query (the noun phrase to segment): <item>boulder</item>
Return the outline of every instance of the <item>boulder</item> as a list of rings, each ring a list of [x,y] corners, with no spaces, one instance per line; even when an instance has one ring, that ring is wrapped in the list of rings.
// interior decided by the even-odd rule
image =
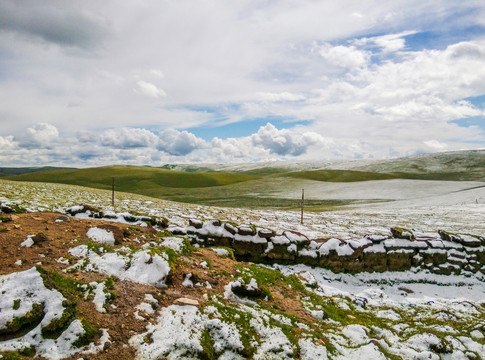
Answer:
[[[193,227],[197,229],[201,229],[203,226],[203,224],[201,220],[197,219],[189,219],[189,226]]]
[[[228,231],[230,233],[234,235],[238,232],[238,229],[236,227],[229,223],[224,223],[224,229]]]
[[[253,236],[256,234],[256,230],[254,226],[242,225],[237,228],[237,233],[241,235],[249,235]]]
[[[410,240],[415,238],[412,231],[408,229],[399,227],[394,227],[390,229],[390,230],[393,236],[393,237],[397,238],[406,239]]]

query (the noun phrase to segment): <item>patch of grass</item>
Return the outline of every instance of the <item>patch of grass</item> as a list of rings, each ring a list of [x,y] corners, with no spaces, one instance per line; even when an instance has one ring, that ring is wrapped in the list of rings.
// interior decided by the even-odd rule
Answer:
[[[333,182],[352,182],[376,180],[385,180],[397,178],[390,174],[372,172],[348,170],[315,170],[311,171],[303,171],[291,172],[283,174],[277,175],[280,176],[312,180],[316,181]]]
[[[215,352],[214,345],[208,330],[206,328],[202,331],[200,343],[203,349],[202,353],[200,355],[200,359],[205,360],[213,360],[217,359],[216,353]]]
[[[118,281],[118,279],[117,278],[113,276],[110,276],[106,278],[104,282],[105,286],[108,290],[113,290],[114,288],[114,283]]]
[[[17,300],[14,300],[12,309],[15,310],[19,309],[21,300],[19,299],[15,299]]]
[[[16,352],[0,352],[1,358],[1,360],[21,360],[26,359],[18,353]]]
[[[104,244],[102,244],[95,242],[89,241],[84,244],[87,245],[88,249],[89,250],[93,251],[100,255],[106,252],[113,252],[115,248],[112,246]]]
[[[73,346],[78,348],[84,346],[100,337],[101,333],[101,331],[99,327],[95,325],[94,325],[86,319],[81,319],[81,322],[83,326],[85,333],[78,339],[73,343]]]
[[[215,307],[220,315],[221,321],[234,324],[240,333],[240,339],[244,347],[245,348],[241,351],[241,355],[246,358],[252,358],[257,348],[253,345],[260,343],[259,336],[250,324],[252,317],[249,313],[239,310],[234,306],[221,304],[219,301],[211,301],[206,304],[211,305]]]
[[[38,304],[34,303],[31,310],[21,317],[17,317],[13,318],[10,322],[6,323],[4,327],[0,331],[0,341],[10,340],[15,337],[21,336],[25,334],[37,326],[42,320],[44,316],[44,311],[45,307],[44,304]]]
[[[66,299],[63,303],[64,310],[60,318],[53,320],[42,328],[42,335],[47,338],[57,338],[69,325],[75,317],[76,313],[76,306],[79,299],[83,294],[82,283],[64,276],[52,270],[47,270],[38,265],[36,268],[42,277],[45,285],[48,289],[54,289],[59,291]]]
[[[9,231],[9,229],[7,228],[0,228],[0,233],[4,233]]]

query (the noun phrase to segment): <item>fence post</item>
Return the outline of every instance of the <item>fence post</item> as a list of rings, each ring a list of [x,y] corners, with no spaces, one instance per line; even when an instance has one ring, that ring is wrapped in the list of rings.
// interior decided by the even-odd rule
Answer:
[[[112,177],[112,202],[113,212],[114,210],[114,187],[115,189],[114,181],[114,177]]]
[[[301,224],[303,224],[303,220],[304,204],[304,189],[302,189],[302,194],[301,209]]]

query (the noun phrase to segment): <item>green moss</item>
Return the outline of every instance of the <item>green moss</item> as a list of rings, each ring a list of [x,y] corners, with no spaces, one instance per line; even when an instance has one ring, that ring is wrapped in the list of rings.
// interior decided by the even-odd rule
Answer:
[[[3,352],[5,353],[0,352],[1,358],[1,360],[19,360],[26,359],[18,353],[16,352]]]
[[[44,316],[44,304],[33,304],[32,309],[23,316],[14,318],[3,327],[0,331],[0,341],[7,340],[24,334],[31,330],[39,324],[42,320]]]
[[[9,229],[7,228],[0,228],[0,233],[4,233],[9,231]]]
[[[109,290],[113,290],[114,288],[114,283],[118,281],[118,279],[117,278],[113,276],[110,276],[104,280],[105,287]]]
[[[81,322],[83,326],[85,333],[78,339],[73,343],[73,346],[78,348],[88,344],[91,342],[95,341],[101,335],[101,331],[100,328],[92,324],[86,319],[82,319]]]
[[[21,300],[19,299],[15,299],[17,300],[14,300],[12,309],[15,310],[17,310],[20,306],[20,304]]]
[[[115,248],[112,246],[89,241],[85,243],[87,245],[88,249],[89,250],[93,251],[100,255],[106,252],[113,252]]]
[[[207,329],[205,329],[202,331],[200,343],[203,349],[202,353],[200,355],[200,359],[207,360],[213,360],[217,359],[217,356],[216,356],[213,342]]]
[[[82,284],[75,280],[66,277],[52,270],[49,271],[37,265],[37,270],[42,276],[45,286],[50,289],[58,290],[66,299],[63,303],[64,311],[59,319],[55,319],[53,320],[42,328],[42,335],[47,338],[57,338],[69,325],[76,316],[76,306],[79,299],[83,294]]]
[[[31,357],[33,357],[35,355],[35,351],[34,347],[30,346],[31,347],[26,347],[20,350],[19,353],[24,356]]]

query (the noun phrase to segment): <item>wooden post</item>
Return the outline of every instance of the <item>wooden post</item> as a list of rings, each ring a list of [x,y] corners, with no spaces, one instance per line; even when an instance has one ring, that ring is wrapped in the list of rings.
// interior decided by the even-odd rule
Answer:
[[[112,177],[112,202],[113,212],[114,210],[114,177]]]
[[[304,189],[302,189],[302,194],[301,209],[301,224],[303,224],[303,219],[304,203]]]

